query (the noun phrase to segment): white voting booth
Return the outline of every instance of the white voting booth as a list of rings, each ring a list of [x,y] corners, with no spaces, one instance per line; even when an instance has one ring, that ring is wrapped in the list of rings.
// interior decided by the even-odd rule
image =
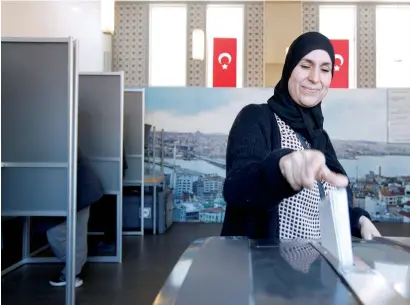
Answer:
[[[77,170],[77,150],[79,147],[88,159],[102,182],[105,194],[116,196],[117,230],[116,251],[114,256],[89,257],[88,262],[122,262],[122,204],[123,170],[124,88],[124,79],[123,72],[98,73],[78,73],[78,42],[72,38],[2,38],[2,172],[2,217],[24,217],[23,252],[19,262],[1,271],[3,275],[27,263],[41,263],[60,262],[54,257],[40,257],[36,255],[46,247],[30,253],[30,217],[67,217],[67,281],[65,305],[75,305],[75,266]],[[137,136],[135,140],[140,141],[141,137]],[[137,165],[138,170],[144,167]]]
[[[74,284],[75,280],[75,254],[76,195],[77,142],[78,43],[72,38],[2,38],[2,63],[1,113],[2,161],[1,200],[2,216],[24,216],[26,220],[23,240],[24,244],[21,261],[3,272],[12,270],[24,264],[34,262],[34,258],[30,255],[29,235],[29,216],[67,216],[67,253],[66,257],[67,269],[66,304],[74,304],[75,298]]]

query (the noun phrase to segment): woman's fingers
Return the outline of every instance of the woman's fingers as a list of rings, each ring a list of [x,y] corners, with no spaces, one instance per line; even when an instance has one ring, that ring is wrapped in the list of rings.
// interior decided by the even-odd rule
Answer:
[[[320,179],[336,187],[346,187],[348,184],[348,178],[344,175],[340,174],[330,171],[328,167],[325,164],[324,166],[321,170],[320,175],[319,174]]]
[[[301,190],[304,187],[304,183],[302,175],[304,163],[304,157],[302,152],[301,151],[297,151],[294,156],[292,164],[293,178],[295,182],[297,189],[297,190]]]
[[[298,165],[293,162],[289,162],[285,169],[286,173],[285,177],[286,177],[288,182],[294,190],[299,190],[302,188],[299,180],[298,179],[296,170],[297,166]]]
[[[309,188],[313,188],[315,181],[318,180],[318,174],[321,170],[324,165],[325,167],[325,160],[324,156],[321,152],[313,150],[306,150],[305,154],[306,156],[304,165],[307,178],[305,187]]]
[[[313,188],[316,180],[323,180],[337,187],[344,187],[348,185],[348,180],[346,176],[332,172],[326,165],[326,161],[324,155],[320,151],[314,150],[304,150],[302,151],[296,151],[283,157],[280,161],[280,168],[283,175],[294,190],[299,190],[303,188]]]

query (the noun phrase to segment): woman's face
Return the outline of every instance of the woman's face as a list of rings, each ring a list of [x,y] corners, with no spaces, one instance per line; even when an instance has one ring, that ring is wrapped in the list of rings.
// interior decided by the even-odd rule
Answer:
[[[296,103],[303,107],[309,108],[316,106],[319,102],[323,100],[327,93],[332,79],[332,62],[328,53],[322,50],[314,50],[306,55],[298,64],[294,69],[289,79],[288,86],[289,94]]]

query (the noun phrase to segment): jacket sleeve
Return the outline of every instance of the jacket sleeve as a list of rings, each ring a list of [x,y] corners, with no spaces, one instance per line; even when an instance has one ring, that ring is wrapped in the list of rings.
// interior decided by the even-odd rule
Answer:
[[[361,216],[364,216],[371,220],[371,217],[369,213],[363,209],[362,209],[358,207],[353,207],[353,194],[352,190],[350,186],[349,186],[345,189],[347,190],[349,209],[349,214],[351,230],[351,234],[356,237],[361,238],[360,228],[359,224],[359,220]]]
[[[104,189],[101,181],[99,177],[94,170],[90,161],[87,156],[84,155],[80,149],[78,149],[77,168],[77,211],[87,207],[96,202],[103,197],[104,193]]]
[[[280,203],[283,199],[291,196],[296,193],[283,176],[279,168],[279,160],[284,156],[294,151],[290,149],[278,149],[271,151],[268,139],[272,136],[267,131],[266,124],[271,124],[271,122],[263,122],[263,117],[266,116],[258,105],[248,105],[242,109],[236,118],[229,133],[227,149],[227,173],[223,191],[224,198],[227,204],[241,206],[246,208],[259,209],[265,209]]]

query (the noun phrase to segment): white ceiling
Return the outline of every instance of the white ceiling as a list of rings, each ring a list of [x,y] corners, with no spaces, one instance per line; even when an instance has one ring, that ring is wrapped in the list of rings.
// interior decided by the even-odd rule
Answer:
[[[342,0],[344,1],[338,0],[204,0],[179,0],[181,1],[175,0],[114,0],[120,2],[162,2],[160,3],[169,2],[174,2],[172,3],[180,2],[178,3],[185,2],[226,2],[266,2],[305,2],[317,2],[336,3],[340,4],[347,3],[393,3],[391,4],[398,3],[406,3],[410,4],[410,0]]]
[[[344,1],[338,0],[207,0],[205,1],[197,0],[140,0],[113,0],[119,2],[157,2],[161,3],[168,2],[178,3],[201,2],[212,2],[216,3],[221,2],[227,3],[228,2],[274,2],[309,2],[336,3],[340,4],[347,3],[379,3],[404,4],[402,3],[410,4],[410,0],[342,0]],[[92,2],[103,1],[101,0],[41,0],[43,1],[56,2],[54,1],[71,2],[75,3],[78,2]],[[1,0],[1,2],[34,2],[40,0]]]

